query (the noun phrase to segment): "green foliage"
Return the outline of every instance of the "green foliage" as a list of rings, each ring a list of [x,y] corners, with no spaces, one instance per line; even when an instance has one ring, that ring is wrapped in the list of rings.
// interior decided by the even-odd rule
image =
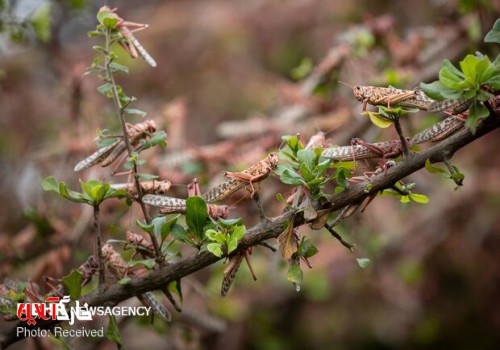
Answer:
[[[62,278],[62,281],[72,300],[78,300],[81,294],[81,284],[83,277],[83,276],[79,271],[73,270],[69,275]]]
[[[299,261],[294,259],[287,272],[287,280],[293,283],[296,287],[297,292],[300,291],[300,287],[303,281],[303,272],[300,267],[300,263]]]
[[[495,22],[491,31],[487,33],[484,40],[485,42],[489,42],[496,43],[500,44],[500,19],[497,19]]]
[[[94,206],[98,206],[105,200],[111,198],[124,198],[127,194],[126,190],[117,190],[110,187],[110,184],[101,182],[97,180],[90,180],[87,182],[80,180],[80,184],[83,191],[79,192],[69,190],[64,182],[58,182],[52,175],[42,180],[42,188],[46,191],[52,191],[73,202],[88,204]]]
[[[128,261],[128,265],[131,267],[140,266],[142,266],[149,270],[153,269],[154,266],[156,262],[156,259],[145,259],[141,260],[132,260]]]
[[[315,255],[319,252],[317,248],[312,244],[312,241],[304,237],[302,237],[302,238],[296,253],[295,253],[297,257],[303,257],[307,259]]]
[[[325,159],[320,156],[321,152],[313,150],[305,150],[297,136],[283,136],[282,139],[285,143],[284,147],[278,153],[280,158],[289,164],[280,164],[275,171],[280,175],[280,179],[283,183],[294,186],[302,186],[308,190],[316,200],[325,194],[322,192],[323,186],[331,179],[325,174],[330,167],[331,163],[330,159]]]
[[[192,196],[187,199],[186,203],[187,207],[186,214],[186,222],[190,230],[196,237],[198,242],[202,241],[204,237],[204,228],[207,223],[209,217],[206,203],[201,197],[197,196]]]
[[[410,184],[402,185],[398,183],[394,186],[400,191],[397,191],[391,188],[386,189],[379,195],[384,196],[390,196],[397,197],[401,203],[407,203],[411,201],[422,204],[426,204],[429,202],[429,198],[422,194],[414,193],[410,190],[414,188],[415,184]]]
[[[242,223],[241,219],[225,220],[221,219],[217,224],[215,228],[212,228],[205,231],[205,235],[209,242],[206,246],[206,249],[217,257],[221,257],[225,254],[228,255],[235,251],[238,245],[238,242],[243,238],[246,228]]]
[[[458,186],[454,189],[456,190],[461,186],[465,177],[463,173],[462,174],[456,166],[452,166],[452,171],[451,173],[445,169],[443,168],[438,167],[434,165],[428,160],[426,160],[425,167],[425,168],[429,173],[436,174],[442,174],[446,177],[454,181],[457,185]]]
[[[414,113],[418,112],[418,109],[406,109],[399,107],[393,107],[389,108],[382,106],[378,106],[378,112],[366,111],[362,113],[370,118],[371,122],[376,126],[380,128],[386,128],[390,126],[397,120],[401,117],[409,113]]]
[[[106,338],[113,342],[117,344],[119,348],[123,348],[123,342],[121,338],[121,336],[118,325],[114,316],[113,315],[109,315],[108,328],[107,326],[106,335],[105,333]]]
[[[470,110],[466,125],[474,132],[480,120],[485,118],[490,114],[483,102],[494,96],[484,88],[488,87],[495,90],[500,89],[500,56],[492,63],[487,56],[477,52],[475,55],[468,55],[459,63],[460,69],[456,68],[449,60],[443,60],[439,75],[439,80],[429,84],[421,83],[421,87],[426,94],[430,97],[437,100],[470,100],[472,104]]]

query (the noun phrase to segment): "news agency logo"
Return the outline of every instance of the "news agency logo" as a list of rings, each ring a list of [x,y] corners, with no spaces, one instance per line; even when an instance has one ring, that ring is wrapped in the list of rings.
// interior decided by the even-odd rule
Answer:
[[[45,303],[17,303],[17,316],[20,321],[27,322],[27,325],[37,325],[37,319],[47,320],[68,321],[69,325],[73,325],[75,320],[84,321],[92,321],[94,316],[150,316],[152,311],[150,306],[116,306],[112,307],[98,306],[89,306],[86,302],[82,306],[78,300],[70,307],[68,313],[66,304],[70,303],[70,296],[63,296],[63,298],[55,297],[49,297],[45,299]]]

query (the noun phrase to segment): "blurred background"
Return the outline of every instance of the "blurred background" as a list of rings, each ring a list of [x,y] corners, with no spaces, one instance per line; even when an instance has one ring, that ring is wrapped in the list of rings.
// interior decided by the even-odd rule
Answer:
[[[95,90],[102,83],[94,76],[82,75],[97,54],[91,48],[100,43],[86,35],[97,24],[95,15],[102,4],[117,8],[122,18],[151,26],[135,35],[159,65],[152,69],[141,59],[133,60],[119,48],[120,60],[130,68],[130,74],[117,77],[126,92],[138,98],[132,107],[142,109],[167,133],[168,148],[147,151],[148,171],[172,181],[171,196],[186,197],[186,186],[196,175],[204,190],[220,180],[223,170],[244,169],[280,146],[282,135],[300,134],[304,141],[321,129],[334,144],[347,145],[353,136],[372,142],[397,138],[392,128],[382,130],[372,126],[346,84],[412,87],[435,80],[442,58],[456,63],[477,49],[494,59],[500,50],[482,40],[500,14],[499,2],[486,0],[366,1],[310,0],[264,1],[183,0],[138,2],[74,0],[68,1],[5,0],[1,2],[0,91],[0,278],[38,283],[42,294],[49,289],[40,279],[44,275],[61,278],[95,252],[91,210],[41,191],[40,181],[51,174],[76,190],[79,178],[125,182],[127,177],[111,177],[108,169],[93,169],[76,175],[72,167],[95,150],[96,128],[118,131],[118,121],[110,102]],[[314,231],[305,226],[300,229],[320,250],[311,260],[313,269],[304,268],[304,282],[299,293],[286,278],[287,267],[280,254],[256,247],[251,258],[259,280],[254,283],[246,266],[242,266],[227,298],[218,294],[225,264],[220,262],[183,279],[183,313],[175,313],[171,324],[136,318],[119,320],[126,348],[173,349],[443,349],[498,349],[500,345],[500,176],[499,137],[494,131],[458,152],[452,161],[465,175],[464,186],[456,191],[454,182],[423,170],[406,179],[417,184],[415,190],[430,197],[430,204],[400,203],[393,197],[379,197],[362,213],[357,213],[337,228],[346,240],[357,245],[352,254],[325,231]],[[139,208],[112,201],[101,210],[105,238],[123,239],[127,229],[138,230],[133,222],[141,216]],[[275,199],[276,192],[288,194],[290,190],[273,177],[261,186],[267,216],[279,215],[284,206]],[[259,220],[254,205],[242,191],[226,202],[233,207],[231,217],[243,217],[248,228]],[[420,113],[404,120],[404,130],[409,136],[439,120],[443,116]],[[21,341],[10,348],[60,348],[46,338]],[[115,348],[109,341],[68,340],[76,348]],[[361,270],[355,258],[370,258],[370,267]],[[15,324],[0,320],[0,330],[10,329]],[[128,119],[134,123],[142,120],[138,117]],[[184,257],[195,253],[186,249]]]

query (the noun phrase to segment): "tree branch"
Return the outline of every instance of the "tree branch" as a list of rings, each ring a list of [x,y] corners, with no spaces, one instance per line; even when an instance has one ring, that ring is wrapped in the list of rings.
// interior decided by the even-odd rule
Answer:
[[[444,140],[415,155],[411,155],[395,166],[388,169],[387,173],[382,173],[370,178],[371,192],[377,192],[390,187],[398,181],[424,167],[427,159],[434,163],[451,158],[455,152],[477,139],[500,127],[500,107],[488,105],[491,115],[478,126],[475,134],[471,133],[469,129],[465,128]],[[221,259],[208,252],[203,252],[152,272],[148,275],[134,280],[128,285],[116,284],[102,293],[96,291],[82,298],[80,302],[85,302],[91,305],[104,305],[115,304],[134,296],[153,290],[165,288],[168,284],[216,262]],[[299,226],[305,223],[301,214],[290,210],[281,215],[260,223],[248,230],[239,244],[239,248],[246,249],[268,239],[275,238],[282,233],[290,219],[294,216],[294,226]],[[352,187],[348,190],[332,196],[326,207],[333,211],[338,210],[350,204],[359,202],[369,195],[366,191],[366,182]],[[3,348],[22,339],[17,337],[15,328],[0,334],[0,346]],[[37,322],[40,328],[48,326],[43,322]]]

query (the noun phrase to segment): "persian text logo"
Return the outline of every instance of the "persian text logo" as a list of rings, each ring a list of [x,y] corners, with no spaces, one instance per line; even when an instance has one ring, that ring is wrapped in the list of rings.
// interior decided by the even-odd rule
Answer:
[[[86,302],[81,307],[79,300],[75,301],[75,305],[70,307],[69,312],[67,311],[66,306],[70,301],[70,296],[64,296],[62,299],[58,297],[50,297],[45,299],[45,303],[17,303],[17,316],[20,321],[27,321],[27,325],[36,325],[36,319],[65,321],[69,321],[69,325],[73,325],[76,319],[82,321],[88,321],[93,320],[93,316],[107,316],[111,315],[118,316],[149,316],[152,312],[151,307],[143,306],[117,306],[113,307],[95,306],[89,306]]]
[[[67,312],[65,304],[70,303],[70,296],[65,296],[61,299],[58,297],[49,297],[45,299],[45,303],[17,303],[17,316],[20,321],[27,321],[28,326],[37,324],[36,317],[45,320],[50,320],[48,319],[63,321],[69,321],[69,325],[73,325],[75,318],[79,320],[92,320],[92,315],[86,302],[82,308],[78,299],[75,303],[75,306],[72,306],[70,310],[70,314]]]

